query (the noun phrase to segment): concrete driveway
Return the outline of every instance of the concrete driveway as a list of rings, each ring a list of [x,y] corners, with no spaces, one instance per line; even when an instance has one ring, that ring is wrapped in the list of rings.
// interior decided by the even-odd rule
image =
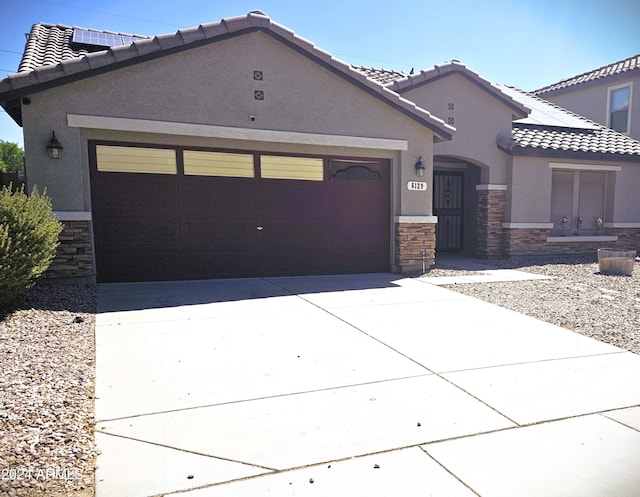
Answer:
[[[96,496],[139,497],[166,495],[185,497],[339,496],[546,497],[637,497],[640,487],[640,356],[563,329],[427,283],[427,279],[407,279],[388,274],[100,285],[98,292],[96,405],[98,457]]]

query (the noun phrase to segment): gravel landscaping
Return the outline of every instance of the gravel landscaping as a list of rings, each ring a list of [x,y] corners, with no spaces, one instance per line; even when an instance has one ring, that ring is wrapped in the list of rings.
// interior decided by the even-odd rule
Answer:
[[[94,441],[94,402],[95,346],[94,337],[96,294],[95,287],[38,284],[27,292],[11,309],[0,309],[0,496],[21,496],[88,497],[93,495],[95,465],[97,453]],[[447,285],[447,288],[544,320],[640,354],[640,265],[637,261],[633,277],[601,275],[595,257],[563,257],[514,261],[482,261],[494,268],[508,268],[555,277],[545,280]],[[447,267],[446,263],[438,263],[433,270],[420,278],[480,273]]]
[[[95,348],[94,335],[96,294],[94,287],[38,284],[16,302],[11,309],[0,309],[0,466],[0,496],[61,496],[87,497],[93,495],[96,450],[94,443],[94,390]]]
[[[635,263],[633,277],[600,274],[596,256],[559,257],[533,258],[514,261],[480,261],[497,269],[513,269],[555,277],[553,279],[525,281],[447,285],[446,288],[531,316],[640,354],[640,262]],[[481,273],[455,269],[436,262],[436,268],[421,277],[456,276]]]

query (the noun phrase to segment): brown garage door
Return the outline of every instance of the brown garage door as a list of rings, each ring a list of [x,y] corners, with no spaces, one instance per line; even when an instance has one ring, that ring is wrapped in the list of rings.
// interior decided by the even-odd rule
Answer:
[[[196,150],[168,147],[90,142],[92,201],[98,282],[194,279],[229,277],[386,272],[390,264],[390,213],[389,162],[384,160],[286,156],[243,152]]]

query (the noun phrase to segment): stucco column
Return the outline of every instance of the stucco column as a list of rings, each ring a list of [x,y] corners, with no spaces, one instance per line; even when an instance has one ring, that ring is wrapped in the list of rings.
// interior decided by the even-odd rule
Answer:
[[[507,185],[486,184],[476,185],[478,203],[477,212],[477,252],[479,257],[502,257],[506,255],[505,250],[505,242],[504,229],[502,225],[505,219]]]

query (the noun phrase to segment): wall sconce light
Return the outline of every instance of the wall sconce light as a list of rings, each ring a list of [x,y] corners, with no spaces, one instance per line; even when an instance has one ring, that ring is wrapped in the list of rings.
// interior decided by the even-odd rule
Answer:
[[[60,142],[56,139],[55,135],[55,131],[53,131],[51,140],[48,143],[46,147],[49,158],[54,159],[59,159],[62,154],[63,147]]]
[[[423,157],[419,156],[417,162],[415,163],[415,167],[416,173],[418,177],[424,177],[425,171],[425,166],[423,162],[422,163],[422,158]]]

